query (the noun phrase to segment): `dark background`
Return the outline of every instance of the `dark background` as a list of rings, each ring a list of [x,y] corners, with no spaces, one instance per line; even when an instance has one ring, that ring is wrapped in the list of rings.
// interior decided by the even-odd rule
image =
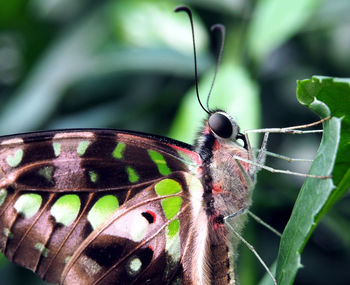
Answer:
[[[296,81],[318,75],[350,77],[350,2],[346,0],[249,1],[245,0],[149,1],[124,1],[13,0],[0,2],[0,135],[45,129],[89,127],[103,127],[134,130],[165,135],[191,143],[205,114],[199,107],[193,92],[193,58],[189,23],[185,15],[171,12],[176,5],[187,3],[194,12],[200,77],[200,91],[204,102],[213,76],[215,57],[219,41],[219,36],[210,34],[209,29],[212,24],[221,23],[226,26],[227,32],[223,58],[209,106],[226,109],[237,119],[242,129],[264,127],[283,127],[307,123],[318,120],[317,116],[297,102],[295,97]],[[303,268],[298,273],[295,284],[350,284],[350,222],[350,196],[337,203],[316,229],[302,255]],[[303,179],[261,171],[258,178],[252,211],[281,232],[287,221]],[[297,136],[276,134],[272,136],[268,147],[271,151],[293,157],[312,158],[316,152],[320,139],[318,135]],[[244,232],[246,239],[254,245],[267,264],[271,264],[277,256],[279,239],[266,229],[250,220]],[[264,274],[262,267],[251,253],[243,246],[238,257],[239,277],[242,285],[257,284]],[[6,262],[4,257],[1,261],[0,284],[42,284],[33,274]],[[268,158],[267,165],[306,173],[309,165],[298,163],[288,164]],[[258,138],[252,138],[254,146],[259,146]]]

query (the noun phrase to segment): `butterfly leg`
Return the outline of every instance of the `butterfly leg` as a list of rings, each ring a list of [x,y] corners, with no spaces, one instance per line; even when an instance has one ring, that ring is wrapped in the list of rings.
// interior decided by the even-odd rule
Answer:
[[[292,158],[267,151],[266,149],[268,138],[270,133],[284,133],[295,134],[318,133],[323,132],[323,130],[314,130],[306,131],[296,130],[301,128],[305,128],[317,125],[331,118],[329,117],[323,119],[313,123],[302,125],[284,128],[274,128],[264,129],[248,130],[243,133],[248,138],[248,133],[264,133],[264,137],[259,151],[257,157],[255,161],[250,156],[248,160],[241,157],[235,156],[233,157],[237,160],[249,163],[259,168],[264,169],[270,172],[275,173],[279,173],[292,175],[305,177],[309,177],[323,179],[331,178],[331,176],[323,176],[308,174],[304,173],[294,172],[287,170],[275,169],[271,167],[264,165],[265,159],[267,155],[275,157],[286,160],[290,162],[294,161],[311,162],[313,160],[294,158]],[[248,147],[249,153],[252,153],[251,149],[249,144]],[[248,143],[250,141],[247,139]]]
[[[247,212],[254,220],[267,228],[278,236],[281,237],[281,233],[265,222],[257,216],[254,214],[246,207],[232,214],[225,217],[224,219],[227,219],[232,218],[238,215],[242,214],[247,211]],[[236,160],[236,161],[242,172],[247,182],[248,187],[254,187],[254,184],[251,178],[248,174],[243,168],[238,160]],[[269,136],[266,136],[265,145],[266,147],[267,137]]]
[[[234,155],[233,158],[256,166],[259,168],[265,169],[266,170],[272,173],[276,173],[287,174],[297,176],[308,177],[312,178],[325,179],[331,178],[331,176],[316,175],[303,173],[295,172],[287,170],[280,169],[276,169],[253,161],[248,160],[238,156]]]
[[[249,210],[247,211],[248,215],[249,215],[258,223],[259,223],[265,227],[278,236],[280,237],[283,235],[280,232],[268,224],[264,221]]]
[[[289,162],[313,162],[313,160],[311,159],[293,158],[286,156],[267,151],[267,143],[270,132],[266,132],[264,135],[263,141],[259,150],[258,155],[256,160],[258,164],[264,164],[267,155],[268,156],[269,156],[284,160],[288,161]]]
[[[224,217],[224,220],[235,217],[236,216],[243,214],[246,210],[247,212],[248,207],[245,207],[243,208],[238,211],[234,213]]]
[[[271,152],[265,150],[265,152],[266,156],[270,156],[275,157],[279,159],[288,161],[289,162],[313,162],[313,159],[294,158],[289,157],[282,155]]]
[[[273,281],[274,284],[277,285],[277,282],[275,278],[270,270],[253,246],[240,235],[228,222],[227,224],[230,229],[248,248],[257,258],[262,265],[270,276]]]
[[[274,128],[256,129],[248,130],[244,131],[244,134],[253,133],[267,133],[265,132],[274,133],[279,133],[298,134],[317,133],[321,133],[324,131],[322,130],[300,130],[303,129],[308,128],[313,126],[318,125],[330,119],[331,118],[330,116],[315,122],[307,124],[289,127],[283,128]]]
[[[263,164],[265,163],[266,153],[267,152],[266,148],[268,140],[269,134],[269,132],[265,132],[264,137],[262,142],[261,147],[256,160],[258,164],[264,165]]]
[[[305,159],[296,159],[273,153],[266,150],[267,143],[268,139],[270,133],[278,133],[297,134],[320,133],[324,130],[299,130],[303,129],[318,125],[330,119],[330,116],[320,120],[312,123],[301,125],[283,128],[274,128],[258,129],[246,130],[244,133],[249,143],[248,136],[249,133],[264,133],[264,137],[255,163],[263,165],[265,160],[266,155],[272,156],[289,161],[297,161],[310,162],[310,160]],[[249,144],[247,149],[251,149]],[[251,160],[251,157],[248,158]]]

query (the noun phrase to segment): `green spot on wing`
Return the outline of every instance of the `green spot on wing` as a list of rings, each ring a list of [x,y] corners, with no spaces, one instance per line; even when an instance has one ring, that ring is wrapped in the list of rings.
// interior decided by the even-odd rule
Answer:
[[[7,228],[4,228],[3,231],[4,236],[8,237],[10,239],[14,238],[13,237],[13,233]]]
[[[38,174],[44,177],[47,181],[51,182],[53,177],[53,173],[54,167],[52,166],[46,166],[42,168],[38,171]]]
[[[23,215],[26,218],[30,218],[35,215],[40,208],[42,201],[42,197],[37,194],[32,193],[28,194],[24,194],[19,197],[15,203],[14,207],[18,213]]]
[[[98,175],[95,171],[89,171],[89,175],[90,179],[91,182],[96,183],[98,179],[99,176]]]
[[[57,142],[54,142],[53,145],[54,153],[57,158],[60,154],[61,152],[61,144]]]
[[[78,214],[80,209],[81,203],[79,196],[75,194],[66,194],[68,195],[64,195],[57,200],[54,204],[51,209],[51,215],[55,218],[56,222],[64,225],[67,226],[71,225],[71,224],[76,218]]]
[[[167,235],[171,238],[175,236],[179,231],[180,225],[180,221],[177,219],[176,219],[171,222],[170,222],[168,226],[168,230]]]
[[[127,166],[126,169],[127,175],[128,173],[128,178],[129,182],[134,183],[138,181],[139,181],[139,176],[135,169],[130,166]]]
[[[181,207],[182,203],[182,198],[177,196],[173,197],[169,197],[162,200],[161,203],[163,210],[165,215],[168,220],[174,217],[179,211]]]
[[[94,204],[94,205],[89,212],[88,216],[88,220],[91,224],[91,225],[94,230],[99,227],[99,225],[105,221],[119,206],[119,202],[118,200],[115,196],[111,195],[107,195],[102,197]]]
[[[90,141],[81,141],[78,146],[77,148],[77,152],[79,156],[83,156],[85,153],[87,149],[90,144]]]
[[[34,247],[37,250],[45,257],[49,256],[48,255],[49,250],[41,243],[36,243]]]
[[[152,150],[148,150],[148,153],[154,163],[157,165],[159,173],[164,176],[167,175],[168,175],[172,172],[171,171],[167,165],[167,163],[163,156],[163,155],[156,151]]]
[[[114,158],[118,159],[122,159],[123,157],[126,145],[125,143],[121,142],[119,142],[115,148],[112,154]]]
[[[168,226],[168,227],[166,238],[166,247],[165,249],[168,255],[172,258],[173,262],[178,262],[180,258],[180,254],[181,250],[179,232],[180,225],[180,221],[178,219],[174,219]]]
[[[6,159],[7,162],[10,167],[17,167],[20,163],[22,161],[23,155],[23,151],[22,149],[18,149],[13,155],[8,155]]]
[[[155,190],[158,195],[161,196],[169,195],[174,194],[181,192],[182,188],[180,184],[176,181],[172,179],[163,179],[155,185]]]
[[[6,199],[7,195],[7,190],[5,188],[1,188],[3,189],[0,189],[0,206],[3,204]]]
[[[67,256],[64,261],[65,264],[67,264],[71,258],[71,256]]]

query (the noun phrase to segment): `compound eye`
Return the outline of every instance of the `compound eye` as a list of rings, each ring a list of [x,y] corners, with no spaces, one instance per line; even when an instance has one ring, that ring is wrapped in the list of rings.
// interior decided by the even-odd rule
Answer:
[[[213,113],[209,118],[208,122],[209,126],[213,132],[217,135],[222,138],[230,138],[232,135],[233,131],[233,127],[231,122],[229,118],[224,115],[220,113]]]

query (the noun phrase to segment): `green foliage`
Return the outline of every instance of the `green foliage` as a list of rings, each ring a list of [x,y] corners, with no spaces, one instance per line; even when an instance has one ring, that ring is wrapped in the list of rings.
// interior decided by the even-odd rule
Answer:
[[[316,76],[310,80],[306,80],[299,82],[298,89],[298,98],[301,103],[307,106],[321,116],[328,115],[341,119],[341,136],[338,153],[336,160],[335,168],[332,173],[335,185],[342,184],[345,174],[350,168],[350,136],[349,132],[350,126],[350,79],[334,78]],[[324,103],[328,107],[324,107],[322,103],[315,102],[316,99]]]
[[[249,27],[248,36],[248,48],[253,58],[257,61],[262,61],[270,52],[296,33],[297,33],[310,18],[320,4],[321,0],[286,0],[282,1],[278,0],[264,0],[262,1],[258,1],[253,16],[252,21]]]
[[[331,116],[331,119],[324,123],[323,134],[322,140],[318,151],[310,170],[310,174],[329,176],[333,178],[325,179],[321,179],[307,178],[299,194],[289,221],[284,231],[282,236],[277,264],[277,278],[278,284],[293,284],[297,270],[301,267],[301,253],[307,242],[311,234],[319,222],[322,216],[326,214],[334,204],[338,200],[350,189],[350,165],[349,152],[350,144],[349,135],[350,97],[350,89],[349,80],[328,78],[313,77],[313,79],[300,81],[298,83],[297,95],[300,102],[307,106],[321,117]]]

